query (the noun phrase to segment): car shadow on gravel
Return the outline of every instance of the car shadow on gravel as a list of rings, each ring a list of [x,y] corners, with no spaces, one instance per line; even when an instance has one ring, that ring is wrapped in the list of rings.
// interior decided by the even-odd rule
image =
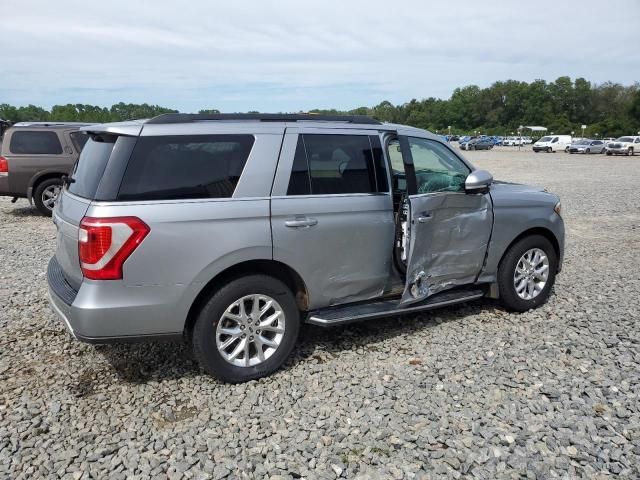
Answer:
[[[494,312],[501,309],[496,303],[488,299],[480,299],[469,303],[422,312],[348,324],[343,326],[329,327],[319,327],[306,324],[301,330],[300,337],[291,359],[286,364],[284,368],[292,366],[299,362],[314,358],[320,363],[324,362],[321,352],[327,352],[331,354],[337,354],[343,351],[361,348],[367,351],[375,351],[380,350],[378,344],[392,338],[405,335],[411,335],[420,331],[436,327],[440,324],[478,314],[482,311]],[[406,351],[407,354],[418,353]]]
[[[11,207],[9,208],[4,208],[0,211],[6,215],[20,218],[27,217],[32,217],[47,218],[42,214],[40,213],[36,207],[28,206]]]
[[[320,364],[326,360],[322,353],[338,354],[343,351],[362,348],[366,351],[375,351],[379,348],[378,344],[388,339],[404,335],[410,335],[423,330],[436,327],[440,324],[477,314],[484,310],[494,311],[498,308],[495,303],[489,300],[479,300],[469,303],[421,313],[399,316],[326,328],[318,327],[306,324],[302,326],[299,339],[291,355],[282,368],[283,372],[302,362],[313,360]],[[125,383],[142,384],[152,381],[164,381],[197,376],[204,374],[193,356],[190,346],[185,342],[173,341],[142,343],[96,345],[96,349],[110,364],[117,378]],[[415,352],[403,352],[409,354]]]

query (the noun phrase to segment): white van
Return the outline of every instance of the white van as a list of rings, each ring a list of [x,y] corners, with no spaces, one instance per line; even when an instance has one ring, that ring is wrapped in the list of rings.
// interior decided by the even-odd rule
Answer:
[[[559,151],[565,151],[571,143],[572,139],[571,135],[549,135],[541,138],[533,144],[533,151],[536,152],[544,151],[549,153]]]

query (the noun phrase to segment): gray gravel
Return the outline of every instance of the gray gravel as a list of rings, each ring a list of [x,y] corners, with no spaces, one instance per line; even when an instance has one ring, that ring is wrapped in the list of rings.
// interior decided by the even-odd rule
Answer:
[[[431,313],[328,330],[306,327],[287,367],[266,379],[234,386],[220,384],[201,373],[185,345],[169,343],[91,347],[72,340],[50,312],[46,298],[45,266],[54,249],[54,226],[23,201],[13,205],[0,199],[0,478],[9,478],[281,478],[587,478],[640,478],[640,192],[640,158],[539,154],[494,149],[489,152],[468,152],[468,157],[501,179],[542,184],[562,196],[568,235],[566,262],[550,302],[538,311],[510,315],[487,300]]]

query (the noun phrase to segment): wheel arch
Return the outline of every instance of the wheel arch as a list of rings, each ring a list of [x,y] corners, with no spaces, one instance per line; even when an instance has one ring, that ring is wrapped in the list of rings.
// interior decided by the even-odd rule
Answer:
[[[511,247],[524,238],[534,235],[540,235],[549,240],[553,247],[558,260],[558,268],[557,272],[559,273],[562,265],[562,259],[563,253],[560,242],[552,230],[543,226],[535,226],[526,229],[521,232],[512,239],[500,253],[500,256],[495,268],[491,274],[482,278],[482,274],[479,278],[480,281],[488,282],[489,288],[488,297],[496,299],[500,297],[497,279],[498,272],[507,253]]]
[[[498,264],[499,269],[506,254],[512,246],[522,239],[529,236],[538,235],[542,236],[549,240],[553,247],[556,255],[558,259],[560,259],[561,253],[560,244],[554,233],[549,229],[545,227],[532,227],[522,232],[511,241],[504,250],[501,255],[500,260]]]
[[[49,170],[47,171],[39,172],[32,177],[29,182],[27,193],[27,197],[31,202],[33,198],[33,193],[39,184],[44,181],[49,179],[56,178],[60,178],[63,176],[68,174],[68,172],[62,172],[58,170]]]
[[[186,334],[190,333],[196,320],[197,314],[211,294],[223,285],[230,281],[243,276],[255,274],[262,274],[274,277],[281,281],[289,287],[294,296],[299,310],[304,311],[308,310],[308,289],[302,277],[293,269],[289,266],[281,262],[275,260],[261,259],[255,259],[242,262],[229,267],[220,272],[207,282],[196,296],[189,309],[185,323],[184,330]]]

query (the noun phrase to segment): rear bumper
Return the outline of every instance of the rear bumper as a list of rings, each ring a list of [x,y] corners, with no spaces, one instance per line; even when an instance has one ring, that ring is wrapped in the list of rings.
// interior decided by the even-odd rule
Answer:
[[[55,256],[49,262],[47,273],[50,305],[74,338],[87,343],[114,343],[148,341],[162,339],[173,340],[182,338],[182,329],[173,332],[169,322],[176,321],[172,314],[174,309],[171,301],[176,295],[170,295],[163,287],[153,287],[154,295],[145,295],[150,289],[143,287],[127,287],[104,281],[103,289],[94,283],[81,286],[79,290],[75,290],[65,279]],[[180,324],[184,325],[184,317]]]

